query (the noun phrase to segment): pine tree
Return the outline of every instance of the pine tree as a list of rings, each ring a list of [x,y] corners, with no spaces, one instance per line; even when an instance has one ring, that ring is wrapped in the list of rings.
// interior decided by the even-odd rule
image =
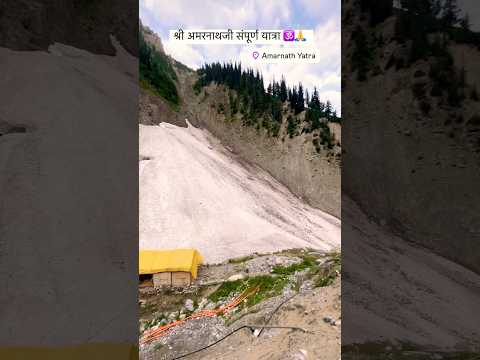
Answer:
[[[460,20],[460,25],[463,30],[465,33],[469,33],[470,31],[470,21],[468,13]]]
[[[332,112],[333,110],[331,102],[328,99],[325,106],[324,114],[325,112],[325,117],[330,120],[331,118]]]
[[[273,84],[273,96],[278,97],[280,97],[280,86],[278,82],[274,81]]]
[[[310,107],[315,108],[319,110],[320,108],[320,103],[318,91],[316,87],[314,87],[314,91],[310,102]]]
[[[287,86],[286,88],[285,78],[282,76],[280,84],[280,88],[279,93],[280,99],[283,103],[284,102],[288,99]]]
[[[300,84],[291,88],[287,86],[283,75],[280,82],[273,80],[265,89],[263,76],[260,72],[252,69],[242,69],[240,64],[234,63],[218,63],[206,64],[198,70],[199,79],[195,85],[195,88],[207,85],[212,82],[224,85],[234,91],[229,91],[228,100],[231,117],[240,111],[242,115],[244,125],[266,128],[271,136],[278,136],[281,127],[283,110],[282,103],[288,100],[290,108],[295,115],[305,110],[307,104],[305,120],[311,127],[305,126],[303,130],[308,132],[325,126],[320,120],[327,112],[334,121],[336,118],[336,114],[330,102],[326,105],[320,101],[316,86],[311,94]],[[298,119],[292,115],[287,121],[287,131],[290,136],[297,136]],[[142,57],[148,50],[142,48]]]
[[[296,87],[294,86],[292,89],[292,93],[290,103],[290,107],[296,114],[296,108],[298,100],[298,95]]]
[[[455,25],[459,23],[458,15],[459,11],[458,7],[457,2],[456,0],[445,0],[442,11],[442,19],[445,29],[449,29]]]
[[[325,116],[325,113],[326,105],[322,102],[320,100],[319,105],[319,110],[322,116]]]
[[[236,114],[238,111],[238,101],[237,97],[234,97],[231,91],[229,94],[229,101],[230,105],[231,113],[232,116]]]
[[[287,131],[289,135],[290,138],[293,138],[296,134],[297,125],[295,120],[290,114],[287,118]]]
[[[442,10],[442,0],[432,0],[431,10],[432,16],[437,19]]]
[[[333,122],[338,122],[338,118],[336,110],[333,110],[331,118],[332,123]]]
[[[303,87],[301,83],[299,84],[298,97],[295,106],[295,114],[297,114],[303,111],[304,109],[305,102],[304,98]]]
[[[271,109],[272,113],[272,118],[278,123],[280,123],[282,119],[282,106],[280,100],[277,98],[273,98],[272,103]]]

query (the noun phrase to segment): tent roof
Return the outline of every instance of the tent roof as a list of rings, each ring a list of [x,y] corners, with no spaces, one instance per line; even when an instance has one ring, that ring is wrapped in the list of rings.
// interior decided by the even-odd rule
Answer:
[[[202,263],[203,259],[200,253],[194,249],[176,249],[174,250],[140,250],[139,255],[139,274],[152,274],[162,272],[175,272],[182,271],[191,273],[193,278],[197,278],[197,271],[198,265]]]

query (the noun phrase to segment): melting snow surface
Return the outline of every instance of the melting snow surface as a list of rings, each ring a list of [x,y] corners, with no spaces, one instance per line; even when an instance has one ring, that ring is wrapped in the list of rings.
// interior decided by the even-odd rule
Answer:
[[[340,220],[306,204],[296,197],[266,172],[256,167],[242,162],[208,133],[189,124],[188,129],[165,123],[156,126],[140,126],[140,249],[162,249],[192,247],[198,249],[209,263],[221,262],[229,258],[247,255],[256,252],[267,252],[291,248],[308,247],[328,251],[340,248]]]

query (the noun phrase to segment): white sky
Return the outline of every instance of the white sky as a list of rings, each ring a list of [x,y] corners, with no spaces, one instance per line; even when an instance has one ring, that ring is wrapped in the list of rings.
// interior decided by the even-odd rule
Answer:
[[[206,63],[216,62],[241,61],[242,65],[257,68],[263,73],[266,84],[274,77],[279,80],[283,74],[289,86],[297,85],[299,81],[311,92],[314,86],[318,88],[322,101],[330,100],[339,114],[341,114],[341,77],[340,0],[205,0],[201,1],[191,0],[140,0],[140,16],[143,23],[151,28],[160,36],[166,52],[177,60],[195,69]],[[262,64],[255,62],[251,55],[251,50],[247,53],[245,47],[238,45],[186,45],[168,41],[168,31],[179,28],[187,29],[192,28],[272,29],[300,28],[313,29],[315,33],[315,46],[320,50],[321,58],[318,64]]]

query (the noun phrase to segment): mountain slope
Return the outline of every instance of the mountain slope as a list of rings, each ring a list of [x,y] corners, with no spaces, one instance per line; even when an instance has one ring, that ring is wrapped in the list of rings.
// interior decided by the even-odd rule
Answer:
[[[411,60],[412,40],[402,42],[397,39],[397,17],[393,16],[370,28],[367,13],[362,14],[353,1],[346,1],[343,9],[345,22],[343,60],[343,79],[345,97],[353,100],[344,103],[343,113],[348,120],[344,123],[343,134],[346,145],[343,156],[344,168],[342,190],[358,203],[365,212],[404,238],[430,249],[475,271],[480,272],[480,193],[478,189],[480,178],[478,168],[480,161],[480,102],[470,97],[470,90],[480,86],[479,77],[480,52],[472,46],[451,41],[447,49],[442,49],[439,55],[430,55],[418,60]],[[358,57],[362,41],[371,53],[365,81],[358,81]],[[441,95],[437,85],[438,77],[448,76]],[[463,69],[466,74],[466,81],[456,83]],[[365,38],[361,41],[354,34],[364,33]],[[431,42],[435,44],[435,34],[430,34]],[[466,96],[460,101],[462,94]]]
[[[427,349],[431,351],[480,350],[480,334],[478,326],[480,318],[476,309],[480,300],[480,276],[473,272],[443,257],[436,255],[425,249],[414,245],[398,236],[392,234],[374,222],[350,199],[345,196],[342,209],[342,237],[348,239],[348,246],[342,252],[343,273],[342,280],[342,316],[346,331],[342,334],[342,346],[366,343],[413,344],[420,349]]]
[[[325,251],[337,250],[340,246],[340,220],[303,203],[267,173],[256,166],[249,165],[233,154],[204,130],[194,128],[190,124],[187,129],[164,123],[157,126],[140,126],[140,248],[147,249],[182,247],[196,247],[209,263],[217,263],[233,257],[248,255],[254,252],[268,252],[285,249],[307,247]]]
[[[223,85],[213,84],[208,85],[199,92],[193,91],[199,77],[197,73],[166,55],[175,71],[177,78],[175,82],[180,100],[178,108],[172,108],[168,102],[146,90],[142,90],[140,96],[140,123],[148,125],[164,122],[186,127],[185,118],[194,126],[206,129],[239,156],[269,172],[272,176],[286,186],[296,195],[311,205],[338,217],[340,216],[340,165],[341,159],[340,150],[340,124],[329,124],[336,145],[331,150],[322,148],[319,144],[320,130],[300,134],[291,138],[288,135],[287,115],[284,113],[278,137],[270,136],[266,129],[245,125],[241,115],[230,116],[230,95],[235,93]],[[161,39],[151,34],[145,39],[160,48]],[[306,113],[301,113],[298,118],[304,117]]]
[[[137,284],[137,251],[138,221],[135,207],[137,200],[136,151],[125,144],[135,144],[138,140],[136,120],[138,92],[137,60],[114,40],[110,46],[116,47],[116,56],[97,55],[71,46],[55,44],[46,51],[16,51],[0,48],[0,57],[3,68],[0,111],[0,267],[1,340],[3,345],[56,347],[79,344],[89,337],[101,343],[136,343],[136,313],[124,310],[136,307],[136,297],[132,296]]]
[[[480,300],[479,275],[479,209],[478,134],[480,122],[472,121],[480,110],[478,101],[471,97],[468,91],[478,85],[479,52],[473,47],[453,41],[437,44],[438,34],[413,34],[429,41],[419,55],[413,39],[399,39],[399,18],[404,12],[378,14],[373,1],[356,2],[347,0],[343,4],[342,80],[344,97],[352,100],[344,103],[344,164],[342,190],[342,240],[343,244],[342,305],[345,326],[342,335],[342,347],[350,352],[346,359],[435,359],[472,358],[476,356],[453,354],[460,351],[472,351],[477,354],[480,349],[478,326],[480,319],[475,309]],[[372,12],[362,11],[360,4],[370,4]],[[462,64],[467,75],[462,82]],[[467,53],[475,60],[467,60]],[[413,5],[421,2],[408,2]]]

